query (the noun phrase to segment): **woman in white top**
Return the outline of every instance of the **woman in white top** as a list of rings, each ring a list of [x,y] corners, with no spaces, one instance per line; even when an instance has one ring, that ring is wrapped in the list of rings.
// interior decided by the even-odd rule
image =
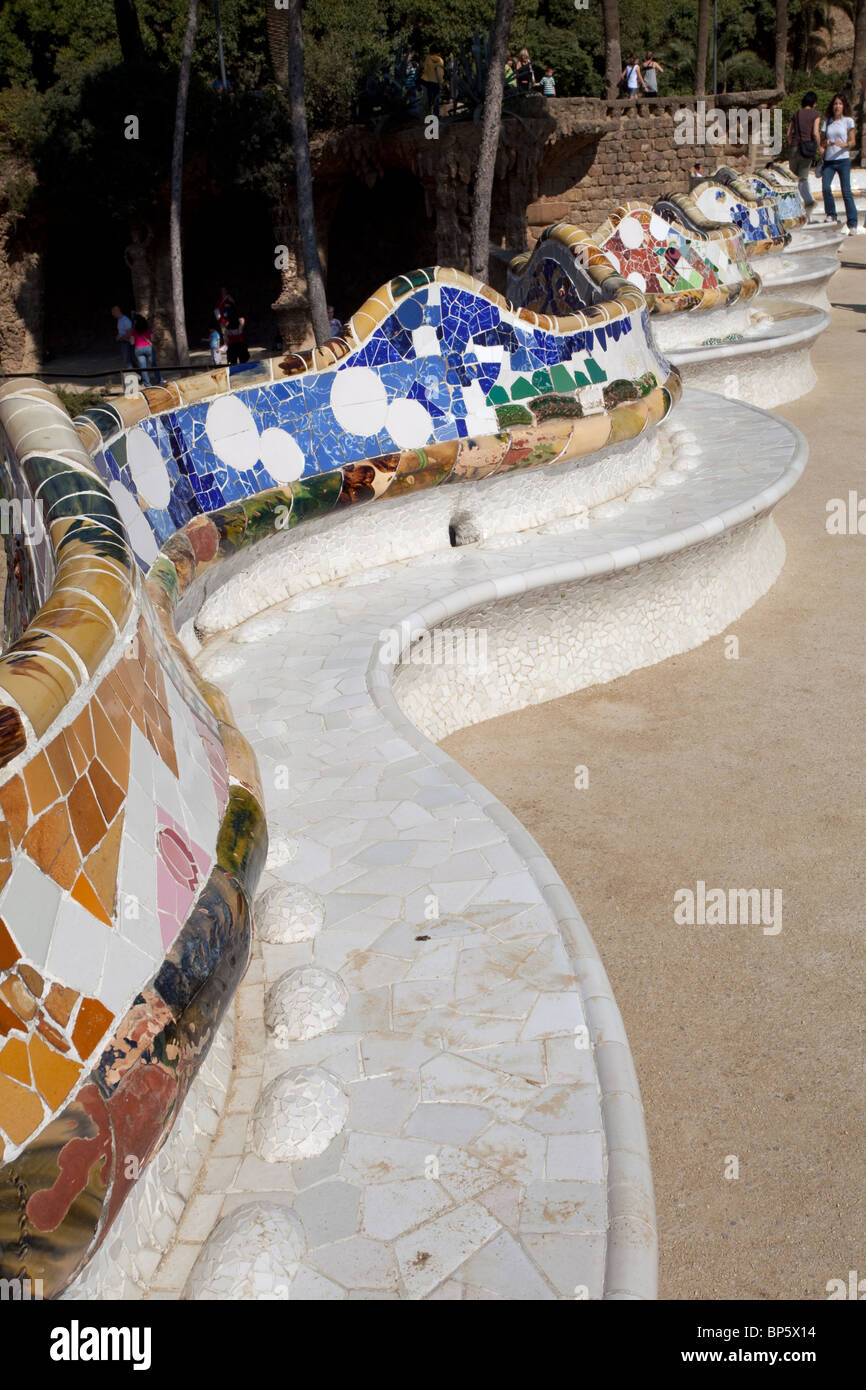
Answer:
[[[629,95],[629,99],[636,99],[638,94],[638,83],[646,93],[647,90],[636,55],[633,55],[621,74],[621,81],[625,81]]]
[[[821,124],[821,145],[824,162],[822,177],[822,185],[825,215],[832,220],[836,221],[836,205],[831,189],[834,175],[838,172],[847,219],[847,234],[862,234],[866,229],[858,226],[857,211],[851,191],[850,171],[851,165],[850,152],[855,142],[855,125],[847,100],[838,93],[829,104],[825,117]]]

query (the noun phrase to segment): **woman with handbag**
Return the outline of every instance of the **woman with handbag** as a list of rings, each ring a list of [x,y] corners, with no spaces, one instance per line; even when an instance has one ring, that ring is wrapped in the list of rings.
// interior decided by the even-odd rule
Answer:
[[[809,186],[809,174],[819,152],[820,136],[820,121],[816,110],[817,96],[813,90],[803,95],[801,108],[793,116],[788,129],[789,165],[799,181],[799,190],[807,211],[815,205]]]

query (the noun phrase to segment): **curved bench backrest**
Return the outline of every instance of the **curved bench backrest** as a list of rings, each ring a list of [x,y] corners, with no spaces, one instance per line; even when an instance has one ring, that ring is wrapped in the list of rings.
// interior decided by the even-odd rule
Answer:
[[[658,199],[653,208],[662,216],[668,216],[694,230],[705,231],[726,223],[736,227],[741,234],[749,257],[781,249],[789,239],[789,235],[781,225],[775,205],[771,200],[747,201],[728,188],[705,180],[688,194],[674,193]]]

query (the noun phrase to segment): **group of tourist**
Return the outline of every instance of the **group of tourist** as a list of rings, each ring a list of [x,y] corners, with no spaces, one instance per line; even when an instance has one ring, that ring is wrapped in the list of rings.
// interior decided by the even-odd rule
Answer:
[[[620,79],[620,89],[631,99],[637,99],[640,86],[647,95],[658,95],[658,75],[664,71],[662,65],[655,60],[654,55],[650,50],[641,65],[636,54],[632,55],[623,69]]]
[[[833,179],[838,176],[846,214],[846,234],[866,235],[866,226],[858,225],[858,215],[851,189],[851,151],[855,144],[855,123],[848,100],[843,94],[836,94],[829,103],[823,118],[817,112],[817,93],[810,91],[803,96],[801,108],[794,115],[788,128],[789,164],[799,181],[800,193],[808,210],[815,205],[809,186],[809,175],[813,168],[821,175],[824,212],[828,221],[836,221],[836,206],[832,190]]]
[[[137,370],[145,386],[152,386],[150,374],[153,371],[156,386],[163,384],[163,379],[156,363],[151,330],[148,320],[140,313],[127,314],[119,305],[114,305],[110,311],[116,322],[116,341],[120,346],[123,369],[131,371]]]

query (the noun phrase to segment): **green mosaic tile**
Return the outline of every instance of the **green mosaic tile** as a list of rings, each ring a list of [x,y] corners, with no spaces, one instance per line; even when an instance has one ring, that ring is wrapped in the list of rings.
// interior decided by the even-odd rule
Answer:
[[[598,364],[594,359],[587,357],[585,361],[586,370],[589,378],[589,382],[593,384],[599,384],[607,381],[607,373]]]
[[[495,406],[507,404],[509,400],[508,393],[504,388],[498,385],[495,385],[491,387],[486,399],[486,403],[490,406]]]
[[[539,392],[546,393],[553,390],[553,386],[550,373],[547,369],[539,369],[534,372],[531,379],[533,384]]]
[[[573,396],[565,397],[552,394],[540,398],[533,404],[533,411],[536,419],[540,421],[556,418],[581,418],[584,413],[580,404]]]
[[[508,404],[496,408],[497,421],[500,429],[520,425],[531,425],[533,421],[533,416],[527,408],[516,404]]]
[[[556,364],[551,368],[550,374],[554,391],[567,392],[573,391],[576,387],[575,379],[569,371],[561,364]]]
[[[530,381],[523,377],[518,377],[511,386],[511,397],[513,401],[532,398],[539,394],[539,390]]]

